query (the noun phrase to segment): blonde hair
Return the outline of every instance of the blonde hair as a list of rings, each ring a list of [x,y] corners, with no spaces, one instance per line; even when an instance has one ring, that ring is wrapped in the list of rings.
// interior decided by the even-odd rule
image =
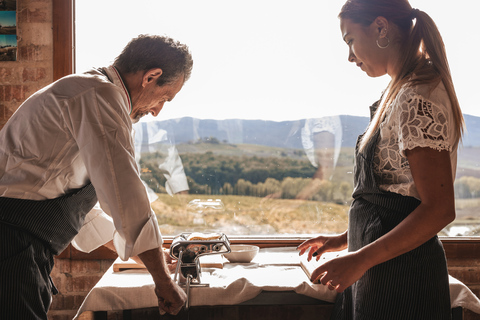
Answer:
[[[339,15],[340,19],[348,19],[368,27],[378,16],[383,16],[398,28],[402,48],[400,54],[402,58],[399,62],[399,72],[391,80],[385,91],[379,106],[360,143],[360,151],[364,148],[377,130],[388,112],[393,101],[400,90],[405,85],[412,86],[418,84],[432,84],[432,89],[442,81],[449,97],[454,118],[457,141],[461,140],[464,129],[464,120],[455,91],[447,59],[443,40],[435,23],[427,13],[416,9],[412,9],[407,0],[348,0],[343,7]]]

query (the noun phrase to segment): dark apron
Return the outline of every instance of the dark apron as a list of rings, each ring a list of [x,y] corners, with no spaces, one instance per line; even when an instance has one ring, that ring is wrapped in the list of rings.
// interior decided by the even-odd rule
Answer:
[[[57,293],[50,276],[54,263],[53,256],[63,251],[82,227],[86,215],[93,207],[97,201],[95,190],[91,183],[84,187],[61,197],[42,201],[26,200],[0,197],[0,319],[47,319],[46,315],[51,302],[51,295]]]
[[[451,319],[451,313],[447,265],[443,246],[436,235],[422,245],[415,249],[370,269],[355,283],[337,297],[332,319],[359,320],[436,320]],[[373,169],[373,160],[379,133],[377,133],[362,152],[358,150],[360,138],[357,140],[354,175],[354,184],[353,201],[349,212],[348,251],[355,251],[374,241],[390,231],[402,221],[420,204],[419,200],[394,193],[381,191],[378,187],[378,182]]]

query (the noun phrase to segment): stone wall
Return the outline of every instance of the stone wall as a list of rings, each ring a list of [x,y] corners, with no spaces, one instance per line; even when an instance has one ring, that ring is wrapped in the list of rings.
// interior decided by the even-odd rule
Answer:
[[[109,250],[103,247],[96,250],[89,254],[82,253],[70,246],[55,259],[55,266],[52,272],[51,276],[60,294],[53,297],[52,304],[48,314],[49,320],[70,320],[76,315],[77,311],[87,294],[100,279],[108,268],[112,265],[117,256]],[[94,318],[91,312],[82,313],[80,320],[89,320]]]
[[[53,67],[52,30],[52,0],[17,0],[17,41],[18,45],[17,54],[17,61],[10,61],[0,62],[0,127],[1,129],[8,119],[25,99],[39,89],[52,82]]]

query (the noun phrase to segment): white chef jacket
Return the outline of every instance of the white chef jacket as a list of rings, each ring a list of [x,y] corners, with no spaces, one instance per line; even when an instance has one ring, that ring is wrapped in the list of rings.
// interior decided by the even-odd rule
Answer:
[[[65,77],[46,87],[29,97],[12,116],[0,132],[0,196],[24,199],[39,200],[55,198],[81,187],[91,181],[95,188],[100,206],[96,206],[87,216],[84,227],[79,234],[84,236],[84,240],[74,241],[78,248],[85,251],[92,250],[113,238],[119,256],[124,260],[150,249],[156,248],[162,245],[162,238],[155,215],[151,208],[145,188],[141,181],[135,159],[132,132],[132,122],[129,116],[132,109],[131,101],[127,90],[117,70],[113,67],[103,68],[108,77],[98,70],[92,70],[80,75],[72,75]],[[27,212],[20,212],[17,214],[30,214]],[[112,219],[115,227],[111,223]]]

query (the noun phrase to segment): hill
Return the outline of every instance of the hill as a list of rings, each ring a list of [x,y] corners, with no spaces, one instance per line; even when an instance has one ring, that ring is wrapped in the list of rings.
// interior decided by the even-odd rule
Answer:
[[[303,149],[301,132],[305,125],[306,119],[291,121],[246,120],[238,119],[214,120],[186,117],[177,119],[139,123],[135,125],[137,130],[147,130],[154,133],[163,130],[167,133],[171,142],[176,144],[196,142],[200,139],[209,139],[214,138],[222,143],[235,144],[246,144],[293,149]],[[342,147],[354,147],[358,136],[364,131],[368,124],[369,119],[365,117],[339,115],[342,126]],[[467,129],[463,141],[464,148],[480,147],[480,117],[464,115]],[[144,134],[142,144],[152,143],[151,138]]]

